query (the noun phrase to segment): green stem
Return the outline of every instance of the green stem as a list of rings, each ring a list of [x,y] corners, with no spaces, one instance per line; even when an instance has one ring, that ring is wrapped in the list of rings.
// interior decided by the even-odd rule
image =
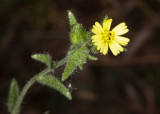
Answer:
[[[43,71],[36,75],[31,78],[26,84],[22,90],[18,99],[11,113],[12,114],[18,114],[20,111],[20,106],[28,90],[35,82],[37,77],[42,76],[50,72],[52,70],[48,68],[44,69]]]
[[[65,58],[59,61],[55,67],[56,68],[60,67],[61,66],[66,63],[67,59],[67,57],[65,57]]]

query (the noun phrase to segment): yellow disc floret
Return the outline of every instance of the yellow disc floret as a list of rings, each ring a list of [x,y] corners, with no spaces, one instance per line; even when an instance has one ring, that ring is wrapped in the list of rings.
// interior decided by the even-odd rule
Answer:
[[[92,36],[92,42],[93,42],[96,47],[97,45],[97,50],[100,50],[101,53],[105,55],[106,53],[107,55],[108,49],[109,47],[111,51],[116,57],[121,51],[122,53],[124,50],[122,46],[126,46],[130,40],[128,38],[120,36],[121,35],[122,35],[128,32],[130,30],[128,30],[126,25],[123,21],[123,23],[121,23],[111,30],[110,29],[112,21],[112,19],[107,19],[109,20],[104,20],[102,24],[102,26],[97,22],[96,21],[94,26],[93,24],[93,28],[92,31],[95,35]]]

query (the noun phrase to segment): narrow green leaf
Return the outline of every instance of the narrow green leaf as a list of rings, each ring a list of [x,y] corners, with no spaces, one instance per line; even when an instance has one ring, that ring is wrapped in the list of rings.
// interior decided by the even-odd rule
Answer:
[[[41,76],[36,78],[37,82],[38,82],[44,85],[48,86],[57,90],[58,91],[70,100],[72,99],[72,97],[70,91],[69,92],[68,88],[65,87],[55,76],[51,75],[44,75],[46,76]]]
[[[86,63],[87,58],[89,51],[86,47],[82,47],[84,48],[77,49],[73,51],[68,53],[68,58],[67,56],[68,59],[65,69],[62,75],[62,81],[64,81],[71,75],[74,70],[78,67],[82,70],[82,68],[83,70],[82,65]]]
[[[52,60],[50,55],[46,54],[35,54],[31,56],[32,58],[43,63],[48,64],[46,65],[50,66],[52,61],[50,60]]]
[[[86,63],[87,56],[88,52],[87,48],[83,47],[83,48],[73,50],[68,52],[68,57],[67,55],[68,60],[67,58],[67,63],[65,67],[64,71],[62,75],[62,81],[64,81],[71,75],[74,70],[78,67],[81,69],[82,69],[82,65]]]
[[[90,55],[88,55],[88,59],[93,60],[97,60],[99,59]]]
[[[73,27],[73,26],[77,24],[77,21],[75,17],[71,11],[69,9],[68,12],[68,16],[70,24],[71,30]]]
[[[67,62],[65,69],[62,76],[62,81],[65,81],[72,73],[76,68],[76,65],[70,58]]]
[[[19,96],[19,88],[16,80],[14,79],[12,79],[9,92],[8,105],[8,111],[11,112],[12,112],[12,111]]]

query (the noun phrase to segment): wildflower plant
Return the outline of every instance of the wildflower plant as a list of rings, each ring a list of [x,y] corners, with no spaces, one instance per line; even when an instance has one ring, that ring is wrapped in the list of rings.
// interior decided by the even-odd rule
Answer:
[[[99,49],[101,53],[105,55],[107,54],[109,48],[116,57],[119,53],[124,51],[124,48],[121,46],[125,46],[128,44],[129,40],[130,39],[120,36],[128,32],[128,31],[127,27],[125,23],[121,23],[117,26],[111,30],[110,29],[112,21],[112,19],[108,19],[108,17],[105,17],[102,23],[102,26],[100,23],[96,22],[92,29],[90,31],[86,31],[82,25],[78,23],[75,17],[71,11],[68,11],[68,15],[70,26],[70,39],[71,45],[69,50],[67,53],[66,57],[59,61],[53,61],[50,55],[48,54],[35,54],[31,56],[33,59],[43,63],[47,66],[44,70],[32,77],[26,84],[20,92],[17,81],[14,78],[11,82],[9,93],[8,104],[8,111],[12,114],[20,114],[21,104],[27,92],[32,85],[36,82],[41,83],[39,84],[45,85],[56,90],[66,97],[67,99],[71,100],[72,96],[68,87],[63,84],[64,81],[69,78],[74,71],[78,68],[83,69],[83,65],[88,61],[86,60],[96,60],[98,59],[90,54],[94,54],[99,52],[98,51]],[[65,65],[64,72],[63,72],[60,80],[54,75],[53,71],[57,69],[58,67],[62,66]]]

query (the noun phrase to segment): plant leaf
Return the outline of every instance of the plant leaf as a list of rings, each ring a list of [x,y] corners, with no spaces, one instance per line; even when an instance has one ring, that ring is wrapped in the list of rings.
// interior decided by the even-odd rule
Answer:
[[[14,79],[12,79],[9,92],[8,105],[8,111],[11,112],[12,112],[12,111],[19,96],[19,88],[16,80]]]
[[[50,55],[46,54],[35,54],[31,56],[32,58],[43,63],[48,64],[46,65],[51,66],[51,62],[52,60]]]
[[[93,60],[97,60],[99,59],[93,56],[89,55],[88,54],[88,59]]]
[[[80,44],[84,43],[85,39],[87,39],[87,33],[85,29],[84,30],[83,26],[78,23],[75,17],[71,11],[69,9],[68,11],[68,16],[70,24],[71,31],[70,34],[70,39],[73,45],[74,44]]]
[[[87,58],[89,51],[86,47],[82,47],[84,48],[77,49],[72,52],[73,53],[68,53],[68,60],[64,71],[62,75],[62,81],[65,81],[72,73],[76,68],[77,66],[80,67],[81,71],[82,69],[82,65],[86,63]]]
[[[49,75],[41,76],[40,76],[36,78],[37,82],[41,83],[42,84],[50,87],[53,88],[58,91],[70,100],[72,99],[72,97],[70,91],[67,89],[69,88],[67,88],[54,76],[50,74]]]
[[[68,16],[70,24],[71,30],[73,27],[73,26],[77,24],[77,21],[75,17],[71,11],[69,9],[68,12]]]
[[[62,76],[62,81],[65,81],[72,73],[76,68],[77,67],[75,63],[74,63],[70,58],[67,62],[65,69]]]
[[[84,29],[82,25],[79,24],[75,24],[71,29],[70,36],[72,44],[81,44],[85,43],[85,42],[87,38],[87,33],[85,29]]]

